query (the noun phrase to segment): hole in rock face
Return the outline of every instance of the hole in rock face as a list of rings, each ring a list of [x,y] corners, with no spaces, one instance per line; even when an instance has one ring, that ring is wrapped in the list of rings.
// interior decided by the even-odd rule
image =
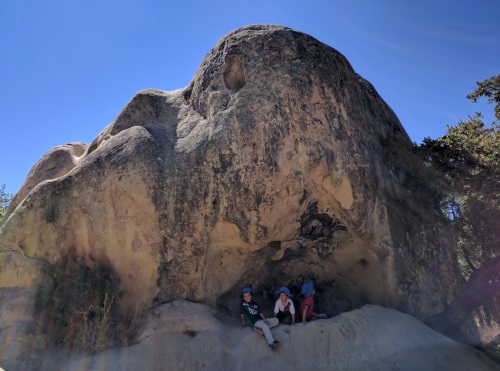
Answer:
[[[191,87],[185,91],[184,94],[184,99],[187,101],[189,101],[191,97],[192,92],[192,88]]]
[[[243,67],[241,62],[238,57],[234,56],[228,56],[226,60],[223,73],[224,83],[227,88],[235,91],[239,91],[245,84],[245,76]]]
[[[187,89],[185,91],[183,95],[185,101],[184,104],[189,106],[194,84],[192,81],[191,83]]]

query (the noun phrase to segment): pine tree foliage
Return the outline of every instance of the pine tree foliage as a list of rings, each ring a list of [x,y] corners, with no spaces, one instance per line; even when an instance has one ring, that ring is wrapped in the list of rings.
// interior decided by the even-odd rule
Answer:
[[[500,75],[478,83],[478,89],[467,97],[475,102],[481,97],[487,97],[489,103],[495,103],[495,115],[497,119],[490,125],[485,124],[481,114],[477,113],[466,121],[461,121],[455,126],[449,126],[446,135],[437,139],[426,138],[417,149],[428,166],[438,170],[440,177],[436,179],[442,192],[441,201],[443,211],[449,219],[455,232],[457,252],[462,274],[467,282],[461,294],[450,307],[455,308],[454,317],[459,314],[469,316],[473,313],[482,313],[482,320],[489,323],[493,320],[500,324],[500,146]]]
[[[1,186],[0,191],[0,224],[2,224],[4,216],[12,198],[12,195],[4,191],[6,186],[5,184]]]

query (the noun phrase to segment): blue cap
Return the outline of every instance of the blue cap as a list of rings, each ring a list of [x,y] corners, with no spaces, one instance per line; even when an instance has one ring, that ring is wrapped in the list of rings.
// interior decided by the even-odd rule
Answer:
[[[253,295],[253,292],[251,288],[247,287],[246,287],[244,288],[243,288],[241,292],[241,296],[243,296],[244,293],[252,293]]]
[[[304,283],[302,286],[302,291],[301,291],[304,296],[307,297],[311,296],[313,290],[313,286],[312,282],[307,282],[309,283]]]
[[[292,295],[287,287],[280,287],[279,291],[276,292],[276,295],[280,295],[281,292],[282,294],[282,292],[286,294],[288,298],[293,298],[293,295]]]

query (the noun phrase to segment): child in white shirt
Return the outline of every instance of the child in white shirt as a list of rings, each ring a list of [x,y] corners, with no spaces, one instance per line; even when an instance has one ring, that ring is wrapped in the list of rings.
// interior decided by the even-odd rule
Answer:
[[[294,325],[295,323],[295,308],[292,300],[293,296],[287,287],[282,287],[275,293],[280,296],[276,302],[274,310],[274,316],[278,318],[279,322]]]

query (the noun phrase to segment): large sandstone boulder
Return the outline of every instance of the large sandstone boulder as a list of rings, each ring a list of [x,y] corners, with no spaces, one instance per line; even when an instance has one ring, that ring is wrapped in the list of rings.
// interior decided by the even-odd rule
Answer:
[[[205,56],[189,87],[171,92],[148,89],[138,93],[88,147],[82,144],[68,145],[60,165],[34,167],[0,231],[0,290],[6,298],[19,286],[35,292],[41,282],[50,282],[55,277],[44,270],[46,266],[58,266],[81,258],[91,272],[104,264],[119,286],[120,294],[116,298],[125,319],[134,317],[153,304],[181,298],[204,303],[228,314],[237,314],[233,304],[241,286],[250,282],[263,304],[269,304],[275,288],[286,284],[296,293],[302,281],[314,279],[323,309],[333,315],[370,303],[398,309],[421,318],[442,310],[456,291],[458,276],[446,228],[423,181],[413,175],[412,144],[396,116],[367,81],[355,73],[347,61],[339,52],[307,35],[280,26],[249,26],[228,34]],[[27,336],[25,344],[34,349],[41,342]],[[23,307],[27,322],[33,320],[32,309]]]

